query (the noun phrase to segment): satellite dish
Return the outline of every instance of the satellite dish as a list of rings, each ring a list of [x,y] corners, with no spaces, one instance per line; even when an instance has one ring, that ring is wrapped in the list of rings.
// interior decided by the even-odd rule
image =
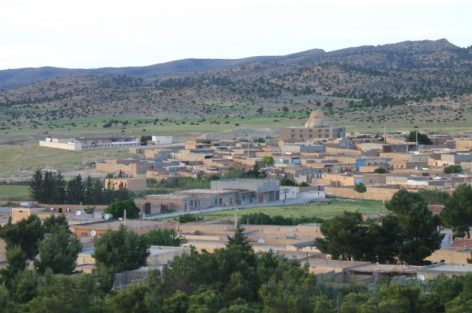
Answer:
[[[421,274],[418,274],[417,276],[418,280],[423,281],[425,281],[425,276]]]
[[[79,210],[77,211],[76,211],[75,215],[78,216],[80,216],[82,213],[83,212]]]
[[[95,237],[97,234],[95,230],[91,230],[90,232],[90,236],[93,237]]]

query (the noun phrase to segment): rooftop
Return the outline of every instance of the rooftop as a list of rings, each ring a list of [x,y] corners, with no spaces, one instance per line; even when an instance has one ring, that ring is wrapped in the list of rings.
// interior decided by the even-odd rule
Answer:
[[[422,271],[427,272],[438,272],[457,273],[457,274],[464,273],[472,273],[472,264],[454,265],[456,264],[435,264],[433,265],[427,266],[422,269]]]

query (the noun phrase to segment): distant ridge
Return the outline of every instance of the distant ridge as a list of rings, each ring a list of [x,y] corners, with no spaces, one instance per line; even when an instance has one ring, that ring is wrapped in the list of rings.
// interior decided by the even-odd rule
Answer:
[[[463,107],[456,109],[454,119],[463,120],[462,112],[470,105],[457,97],[472,94],[472,47],[466,48],[457,47],[444,39],[437,40],[409,41],[384,45],[354,47],[327,52],[319,48],[281,56],[258,56],[239,59],[184,59],[150,66],[89,69],[69,69],[49,67],[17,69],[0,71],[0,120],[12,121],[20,125],[26,121],[33,123],[54,123],[50,121],[98,116],[124,116],[128,115],[170,117],[192,116],[201,120],[214,117],[213,123],[218,123],[224,118],[274,114],[282,112],[304,114],[315,109],[345,109],[387,107],[403,105],[408,103],[421,105],[433,102],[433,98],[451,99]],[[8,128],[8,123],[0,123],[0,127]]]
[[[358,55],[384,51],[409,53],[428,52],[446,50],[459,50],[463,49],[452,44],[446,39],[438,39],[440,40],[407,41],[391,44],[372,46],[363,46],[348,48],[327,52],[321,49],[313,49],[296,53],[280,56],[259,56],[236,59],[201,59],[193,58],[178,60],[146,66],[132,67],[108,67],[92,69],[75,69],[52,67],[26,68],[0,70],[0,89],[5,89],[19,87],[43,80],[54,79],[65,77],[80,76],[116,75],[143,76],[153,76],[157,78],[161,77],[198,72],[202,72],[260,62],[275,62],[280,61],[289,63],[307,60],[314,61],[323,58],[332,58]]]

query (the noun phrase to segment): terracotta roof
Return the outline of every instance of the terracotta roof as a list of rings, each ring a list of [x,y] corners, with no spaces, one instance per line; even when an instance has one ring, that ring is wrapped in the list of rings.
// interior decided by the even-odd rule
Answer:
[[[452,244],[451,247],[452,248],[463,248],[472,249],[472,239],[455,239]]]

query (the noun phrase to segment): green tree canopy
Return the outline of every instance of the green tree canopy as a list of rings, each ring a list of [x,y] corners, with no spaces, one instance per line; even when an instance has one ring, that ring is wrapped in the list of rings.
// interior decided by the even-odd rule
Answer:
[[[455,236],[464,237],[470,238],[470,231],[469,229],[472,225],[472,186],[463,184],[457,187],[447,202],[441,214],[441,217],[444,225],[452,228]]]
[[[269,156],[264,156],[262,160],[262,162],[265,167],[272,166],[274,164],[274,160],[273,157]]]
[[[383,174],[387,173],[390,171],[387,168],[383,167],[379,167],[375,169],[374,172],[374,173]]]
[[[46,234],[44,239],[39,244],[39,261],[35,262],[36,267],[39,272],[44,273],[47,268],[50,268],[54,273],[69,274],[75,270],[77,257],[82,248],[82,245],[75,235],[71,233],[68,227],[60,226],[55,226],[50,233]]]
[[[406,141],[411,142],[416,142],[417,139],[418,141],[418,143],[422,145],[430,145],[433,143],[429,137],[426,134],[418,132],[419,131],[410,131],[406,138]]]
[[[330,254],[333,259],[350,260],[372,260],[375,258],[371,253],[373,252],[370,235],[368,232],[369,229],[363,219],[361,214],[357,212],[344,212],[343,215],[335,217],[324,222],[321,226],[321,231],[323,234],[323,238],[317,238],[316,240],[318,248],[324,253]]]
[[[400,241],[398,245],[398,258],[400,262],[412,265],[419,265],[424,264],[424,259],[436,250],[440,248],[440,244],[443,237],[438,228],[440,221],[438,217],[432,215],[428,208],[426,201],[417,193],[404,190],[399,190],[387,204],[387,208],[398,222],[398,233]]]
[[[354,190],[359,193],[363,193],[367,191],[367,188],[364,183],[355,183],[354,186]]]
[[[126,211],[126,216],[131,219],[140,217],[139,216],[139,211],[140,211],[135,204],[133,200],[117,200],[119,201],[115,201],[108,206],[104,211],[106,213],[112,214],[114,219],[122,218],[124,215],[124,211]]]
[[[28,260],[33,260],[38,253],[38,242],[44,238],[44,229],[39,219],[36,215],[32,215],[25,219],[24,219],[14,224],[9,223],[0,229],[0,237],[5,240],[7,247],[13,247],[18,246],[24,254]]]
[[[462,172],[462,168],[461,165],[449,165],[444,168],[444,173],[447,174],[455,174],[460,173]]]
[[[173,229],[158,229],[149,232],[145,234],[145,236],[149,245],[170,246],[179,246],[181,245],[186,241],[178,235]]]
[[[116,231],[109,230],[102,236],[95,241],[95,249],[93,256],[96,261],[98,267],[102,266],[110,272],[115,273],[136,269],[146,264],[146,260],[149,255],[149,245],[145,237],[137,234],[133,231],[128,229],[123,225]]]

